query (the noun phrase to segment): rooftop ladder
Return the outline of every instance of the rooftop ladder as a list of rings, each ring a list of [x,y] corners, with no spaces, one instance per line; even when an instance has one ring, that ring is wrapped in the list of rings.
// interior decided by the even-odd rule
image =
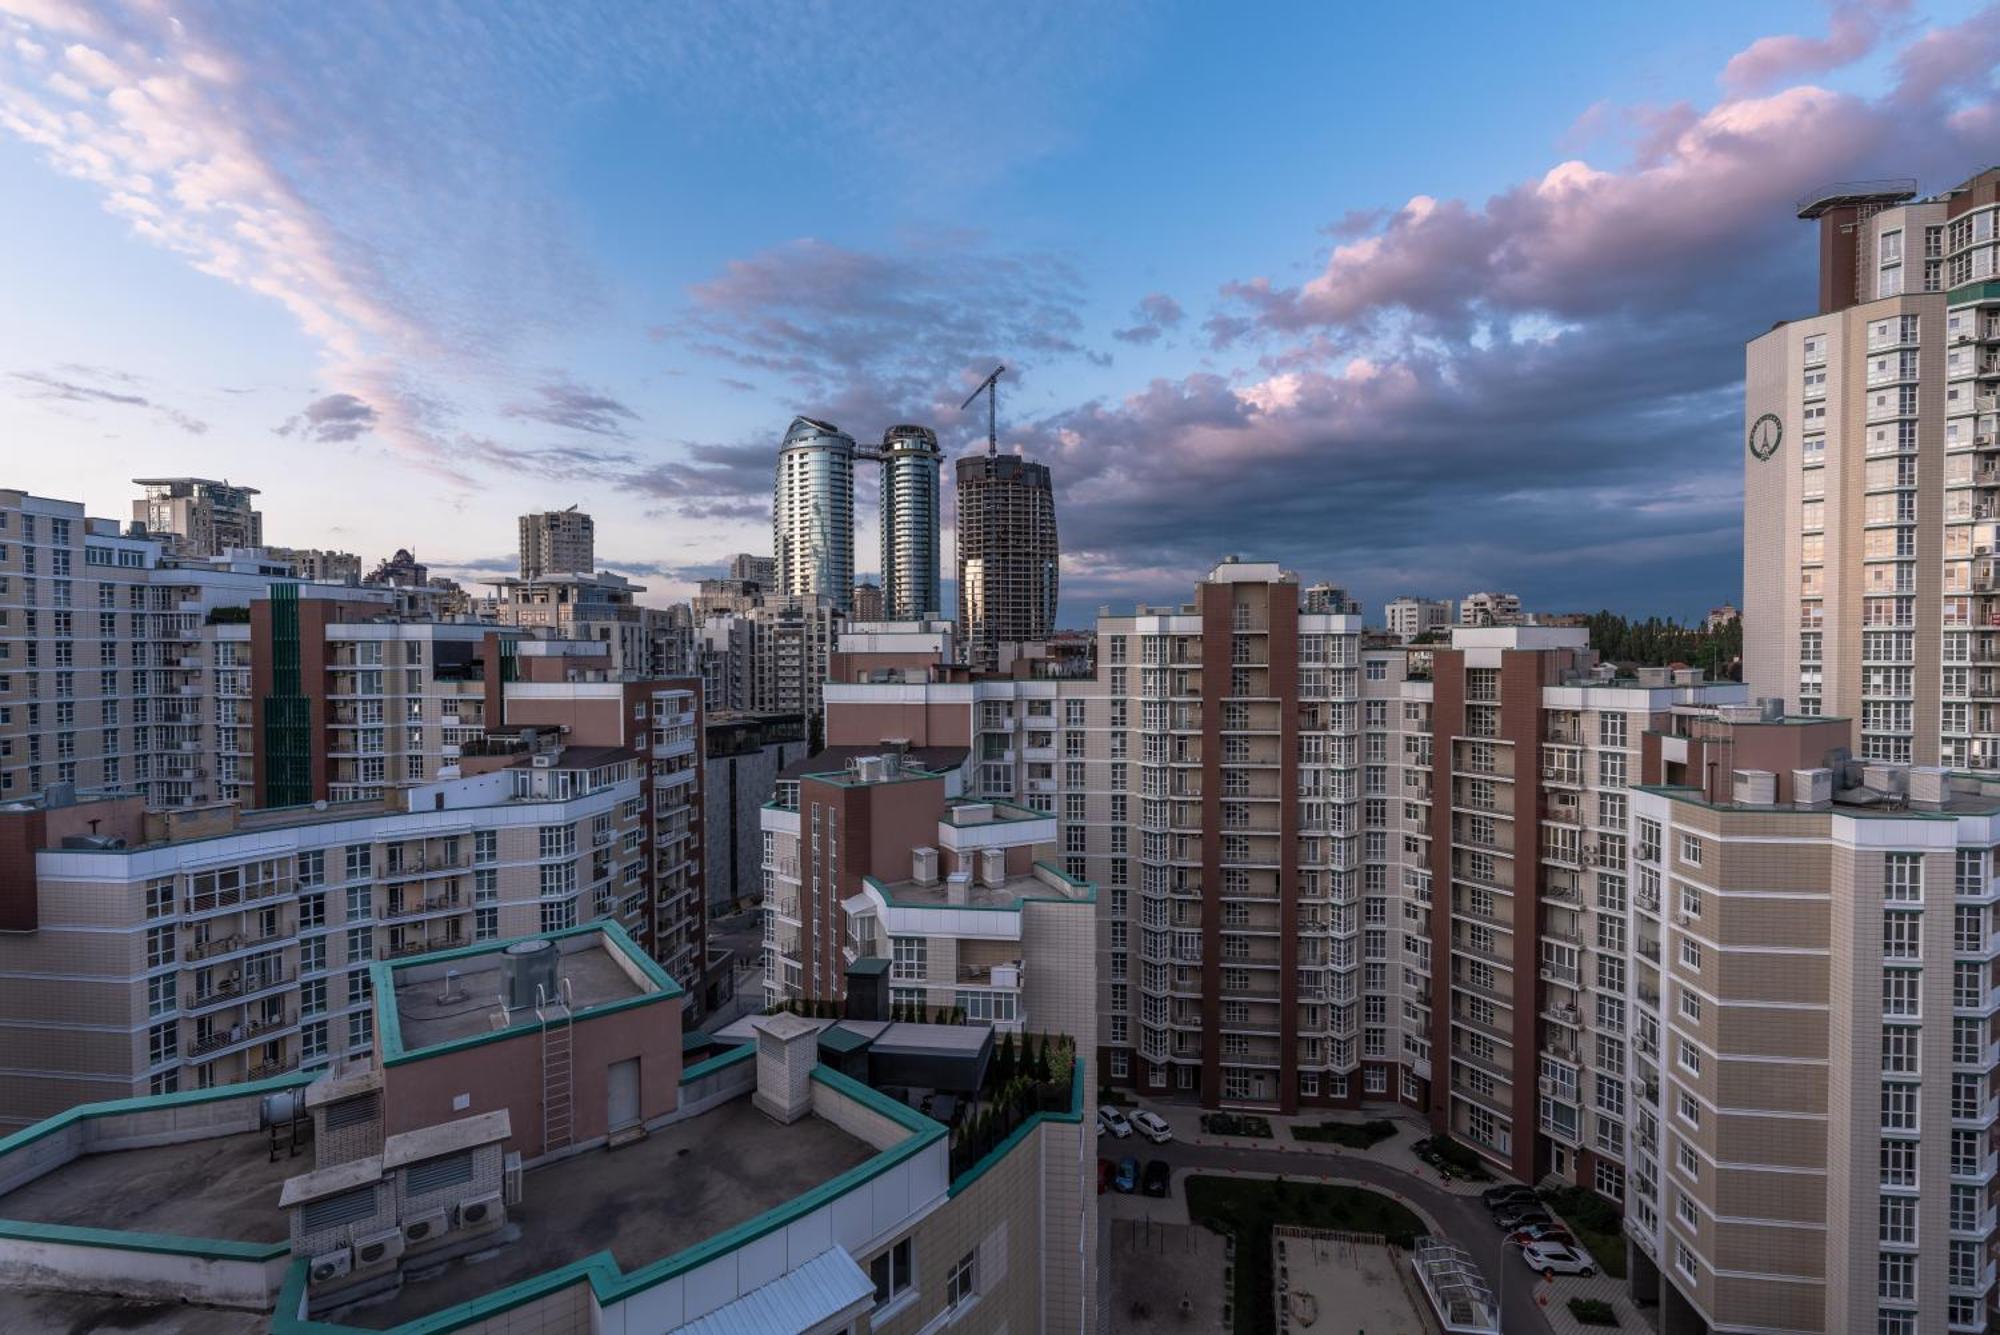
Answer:
[[[568,1148],[573,1142],[574,1088],[572,1053],[573,988],[568,977],[559,981],[557,995],[551,999],[537,983],[536,1015],[541,1024],[543,1143],[544,1155]]]

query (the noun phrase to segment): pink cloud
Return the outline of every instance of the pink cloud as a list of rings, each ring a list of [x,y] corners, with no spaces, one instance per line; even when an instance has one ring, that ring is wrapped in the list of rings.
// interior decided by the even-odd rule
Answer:
[[[1721,75],[1722,86],[1733,93],[1759,92],[1784,80],[1820,74],[1857,61],[1872,51],[1883,35],[1889,21],[1908,11],[1908,0],[1851,0],[1833,6],[1825,38],[1788,34],[1761,37],[1729,60]]]

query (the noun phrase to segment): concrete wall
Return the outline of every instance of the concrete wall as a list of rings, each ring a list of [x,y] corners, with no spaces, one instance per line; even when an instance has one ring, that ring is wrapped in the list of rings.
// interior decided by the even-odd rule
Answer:
[[[89,1246],[56,1241],[0,1239],[0,1287],[83,1293],[114,1293],[130,1299],[179,1302],[262,1311],[272,1308],[292,1258],[287,1254],[267,1260],[212,1259],[178,1254]]]

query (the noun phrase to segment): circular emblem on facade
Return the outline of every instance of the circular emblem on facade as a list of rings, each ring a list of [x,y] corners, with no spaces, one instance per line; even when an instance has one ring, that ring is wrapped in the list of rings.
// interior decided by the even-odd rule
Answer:
[[[1772,413],[1765,413],[1754,421],[1748,436],[1748,449],[1758,460],[1767,460],[1775,454],[1782,439],[1782,423],[1779,417]]]

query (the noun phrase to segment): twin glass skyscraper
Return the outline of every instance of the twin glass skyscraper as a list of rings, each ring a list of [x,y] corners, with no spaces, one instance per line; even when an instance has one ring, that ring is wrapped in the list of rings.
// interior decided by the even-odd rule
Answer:
[[[880,447],[857,446],[853,438],[829,423],[799,416],[791,423],[780,451],[774,496],[774,553],[777,565],[776,588],[779,596],[825,596],[844,611],[851,610],[854,534],[854,466],[856,457],[879,461],[881,468],[881,560],[883,616],[895,620],[932,618],[942,613],[939,567],[942,512],[939,481],[941,453],[935,431],[918,425],[896,425],[886,432]]]

